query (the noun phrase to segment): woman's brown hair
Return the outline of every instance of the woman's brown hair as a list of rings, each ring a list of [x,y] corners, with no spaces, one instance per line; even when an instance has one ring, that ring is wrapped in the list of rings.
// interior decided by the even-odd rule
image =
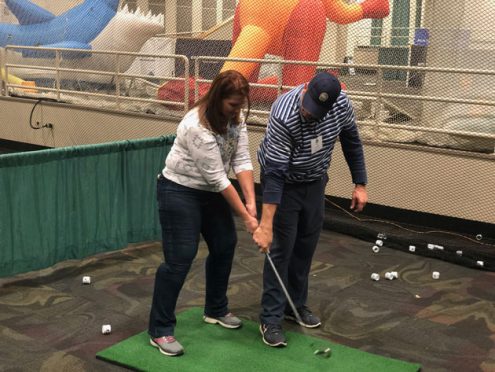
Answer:
[[[218,134],[226,134],[227,127],[231,118],[224,117],[222,108],[223,100],[238,95],[243,96],[247,101],[247,112],[244,119],[247,120],[251,105],[249,94],[249,84],[245,77],[240,73],[234,70],[226,70],[215,77],[208,92],[193,106],[200,108],[200,116],[202,124]],[[234,124],[237,125],[240,123],[240,116],[234,119]]]

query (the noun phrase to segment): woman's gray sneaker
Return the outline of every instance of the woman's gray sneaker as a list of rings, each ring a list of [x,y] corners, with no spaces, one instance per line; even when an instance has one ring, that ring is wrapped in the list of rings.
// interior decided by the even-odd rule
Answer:
[[[242,321],[231,313],[229,313],[224,316],[218,317],[211,317],[206,315],[205,314],[203,318],[206,323],[215,324],[219,324],[222,326],[226,328],[232,329],[239,328],[242,326]]]
[[[181,344],[176,340],[174,336],[163,336],[158,338],[151,338],[150,343],[151,345],[158,348],[161,353],[170,356],[178,356],[183,354],[184,350]]]

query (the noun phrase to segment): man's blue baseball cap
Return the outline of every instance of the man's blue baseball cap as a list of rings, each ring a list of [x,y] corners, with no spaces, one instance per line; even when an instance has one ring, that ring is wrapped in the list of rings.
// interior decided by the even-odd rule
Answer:
[[[320,72],[312,78],[308,85],[302,101],[302,107],[312,115],[315,119],[320,120],[326,115],[336,101],[341,91],[341,85],[338,79],[334,76],[326,72]]]

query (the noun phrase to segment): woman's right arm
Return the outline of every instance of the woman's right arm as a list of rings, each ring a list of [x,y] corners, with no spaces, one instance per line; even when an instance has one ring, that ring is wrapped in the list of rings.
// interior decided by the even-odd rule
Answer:
[[[208,184],[213,186],[216,192],[220,192],[227,201],[237,215],[242,218],[247,230],[252,234],[258,225],[256,218],[249,214],[240,197],[237,191],[232,185],[225,171],[219,148],[217,143],[215,137],[202,127],[189,127],[186,137],[189,153],[195,163],[197,168]]]
[[[231,183],[227,188],[221,191],[222,196],[226,199],[236,214],[240,216],[243,221],[247,231],[252,234],[258,226],[258,222],[256,218],[249,213],[246,207],[241,200],[237,191]]]

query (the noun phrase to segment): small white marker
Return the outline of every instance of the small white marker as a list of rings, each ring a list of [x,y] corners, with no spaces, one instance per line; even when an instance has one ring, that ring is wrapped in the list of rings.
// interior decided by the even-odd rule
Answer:
[[[103,325],[102,328],[102,334],[107,335],[105,334],[110,334],[111,332],[111,325]]]
[[[380,275],[377,273],[372,273],[371,275],[371,279],[375,281],[378,281],[380,279]]]
[[[435,279],[439,279],[440,275],[440,273],[436,271],[435,270],[432,274],[432,278]]]
[[[383,246],[383,240],[376,240],[375,245],[380,246],[380,247]]]
[[[427,246],[428,249],[431,250],[437,249],[440,250],[444,250],[444,247],[440,245],[432,244],[428,243]]]
[[[89,276],[83,276],[82,281],[83,284],[90,284],[91,282],[91,277]]]
[[[485,266],[484,265],[484,261],[477,261],[476,264],[481,267]]]
[[[414,245],[410,245],[409,247],[409,251],[411,252],[415,252],[416,248]]]
[[[375,246],[372,247],[372,251],[375,253],[377,253],[381,250],[380,249],[379,247],[375,245]]]

